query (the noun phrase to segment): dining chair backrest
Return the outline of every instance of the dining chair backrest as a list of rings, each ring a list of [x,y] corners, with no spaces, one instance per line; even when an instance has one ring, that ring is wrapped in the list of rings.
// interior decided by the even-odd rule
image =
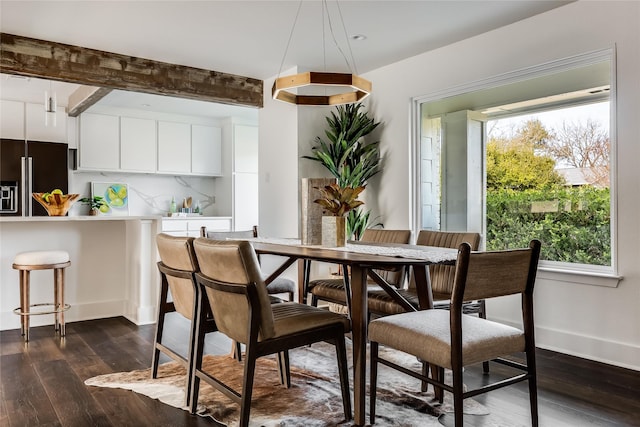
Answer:
[[[420,245],[456,249],[463,243],[468,243],[473,251],[477,251],[480,243],[480,234],[473,232],[453,232],[426,230],[421,230],[418,235],[415,245]],[[455,267],[451,265],[441,265],[430,265],[429,270],[432,292],[438,294],[451,294],[453,287],[455,272]],[[412,275],[410,282],[409,287],[415,289],[415,281]]]
[[[218,329],[233,340],[247,343],[252,310],[259,313],[259,329],[260,339],[267,339],[273,337],[275,333],[270,299],[264,282],[261,276],[261,272],[255,251],[249,242],[245,241],[224,240],[224,241],[199,238],[194,241],[194,247],[202,275],[213,281],[238,285],[248,286],[254,283],[256,287],[258,306],[252,307],[246,295],[207,287],[206,292]]]
[[[411,230],[399,230],[377,229],[368,228],[364,231],[360,241],[363,243],[392,243],[407,244],[410,242],[411,234]],[[393,270],[376,270],[376,272],[390,284],[398,286],[402,285],[404,277],[404,268]]]
[[[204,225],[201,229],[200,237],[208,238],[214,240],[241,239],[254,238],[258,237],[258,227],[256,226],[249,230],[227,231],[209,231]]]
[[[452,306],[471,300],[486,299],[508,295],[528,293],[532,295],[540,249],[540,241],[532,240],[528,248],[497,251],[475,252],[467,250],[463,253],[459,252],[452,295]],[[461,261],[461,257],[467,258]]]
[[[156,243],[161,263],[170,269],[186,272],[195,273],[199,270],[198,264],[193,247],[193,237],[185,237],[173,236],[163,233],[156,235]],[[192,320],[195,294],[193,279],[189,278],[174,276],[170,274],[163,273],[166,277],[176,311],[188,319]]]

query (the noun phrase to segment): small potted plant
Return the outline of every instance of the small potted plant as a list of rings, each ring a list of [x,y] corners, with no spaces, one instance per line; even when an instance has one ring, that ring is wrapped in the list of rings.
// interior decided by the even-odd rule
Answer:
[[[99,210],[109,207],[102,196],[94,196],[90,198],[83,198],[79,200],[82,204],[89,205],[90,209],[89,215],[97,215]]]
[[[322,197],[313,201],[319,204],[331,215],[322,217],[322,245],[330,247],[340,247],[346,245],[346,216],[348,212],[364,204],[364,202],[357,200],[359,195],[365,188],[365,186],[352,187],[350,186],[340,187],[337,183],[333,183],[322,188],[318,188]]]

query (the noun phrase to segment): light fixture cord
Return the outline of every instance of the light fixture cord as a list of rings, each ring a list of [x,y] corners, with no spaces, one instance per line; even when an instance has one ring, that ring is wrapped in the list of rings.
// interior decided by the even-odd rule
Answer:
[[[353,70],[354,74],[358,75],[359,74],[357,68],[356,62],[353,53],[347,32],[340,6],[339,1],[335,1],[337,6],[345,37],[345,39],[347,42],[347,46],[349,50],[350,55],[352,64],[353,64]],[[345,60],[346,62],[346,57]]]
[[[331,17],[327,9],[327,14],[330,31],[333,41],[337,49],[340,53],[344,59],[348,69],[352,72],[354,72],[354,69],[349,62],[344,52],[339,45],[337,41],[334,33],[332,24]],[[342,21],[342,19],[342,17],[338,0],[336,3]],[[347,39],[347,44],[350,48],[348,41],[348,37]],[[342,23],[344,29],[344,21]],[[346,35],[346,28],[345,33]]]
[[[290,43],[292,39],[293,35],[301,8],[303,1],[304,0],[300,0],[298,7],[292,27],[290,32],[288,41],[287,42],[285,50],[280,66],[277,77],[279,78],[284,64]]]

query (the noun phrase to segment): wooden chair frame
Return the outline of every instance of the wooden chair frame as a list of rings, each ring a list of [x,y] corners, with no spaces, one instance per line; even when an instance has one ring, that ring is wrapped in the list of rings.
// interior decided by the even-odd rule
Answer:
[[[172,359],[178,362],[184,366],[188,373],[185,391],[185,406],[189,405],[190,391],[192,378],[191,373],[194,366],[195,342],[196,335],[197,301],[200,290],[196,282],[195,273],[190,271],[178,270],[168,267],[161,261],[156,264],[161,274],[161,286],[158,307],[158,315],[154,339],[151,376],[153,378],[157,378],[159,363],[160,352],[164,353]],[[167,313],[175,312],[176,310],[173,302],[168,301],[169,287],[167,276],[172,276],[185,279],[190,279],[193,285],[194,297],[191,326],[190,327],[187,357],[183,356],[162,343],[165,317]],[[208,333],[218,331],[212,316],[208,303],[205,301],[201,309],[204,314],[200,330],[203,336]]]
[[[529,246],[531,253],[526,289],[521,293],[525,346],[526,363],[524,364],[501,358],[492,360],[524,372],[523,373],[464,392],[462,351],[463,343],[462,320],[465,286],[471,251],[469,243],[463,243],[460,247],[456,268],[455,283],[450,308],[451,360],[453,379],[453,385],[449,385],[444,382],[444,368],[438,368],[439,372],[436,378],[431,378],[424,374],[413,371],[384,359],[379,356],[379,343],[371,340],[370,401],[370,421],[372,425],[375,420],[377,370],[378,362],[422,381],[431,384],[435,387],[452,393],[454,397],[454,405],[455,427],[463,427],[463,400],[487,392],[523,381],[528,381],[529,389],[532,426],[538,426],[537,386],[536,373],[533,307],[533,292],[540,249],[540,241],[532,240]]]
[[[198,294],[199,301],[198,322],[196,322],[196,336],[195,365],[191,382],[191,413],[195,413],[198,399],[200,380],[203,380],[241,406],[240,427],[248,426],[250,415],[250,408],[256,361],[260,357],[272,354],[279,353],[278,360],[287,366],[286,373],[281,371],[281,383],[286,375],[285,383],[290,383],[288,350],[321,341],[326,341],[335,345],[336,349],[345,416],[346,420],[351,419],[351,405],[344,333],[344,327],[340,322],[326,326],[313,328],[300,333],[259,341],[258,339],[260,316],[260,305],[255,283],[242,285],[220,282],[209,278],[198,272],[195,278],[203,290]],[[199,332],[204,323],[202,308],[206,299],[205,286],[219,291],[245,295],[249,305],[248,341],[246,347],[242,392],[238,392],[208,373],[202,370],[202,362],[204,346],[204,334]]]

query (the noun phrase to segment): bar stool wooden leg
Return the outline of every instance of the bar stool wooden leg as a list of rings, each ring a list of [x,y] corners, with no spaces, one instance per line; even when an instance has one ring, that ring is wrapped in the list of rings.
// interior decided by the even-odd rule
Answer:
[[[53,269],[54,287],[54,331],[59,331],[59,316],[58,309],[60,308],[59,293],[58,269]]]
[[[20,309],[22,313],[27,313],[30,309],[30,270],[22,270],[20,275],[21,307]],[[30,320],[28,315],[21,315],[21,324],[22,334],[25,338],[24,337],[25,341],[29,341],[29,320]]]
[[[65,282],[64,279],[64,268],[58,268],[54,270],[55,277],[56,299],[57,299],[56,306],[56,316],[57,330],[59,330],[62,337],[64,337],[66,332],[65,327],[65,317],[64,310],[65,312],[64,291]]]

